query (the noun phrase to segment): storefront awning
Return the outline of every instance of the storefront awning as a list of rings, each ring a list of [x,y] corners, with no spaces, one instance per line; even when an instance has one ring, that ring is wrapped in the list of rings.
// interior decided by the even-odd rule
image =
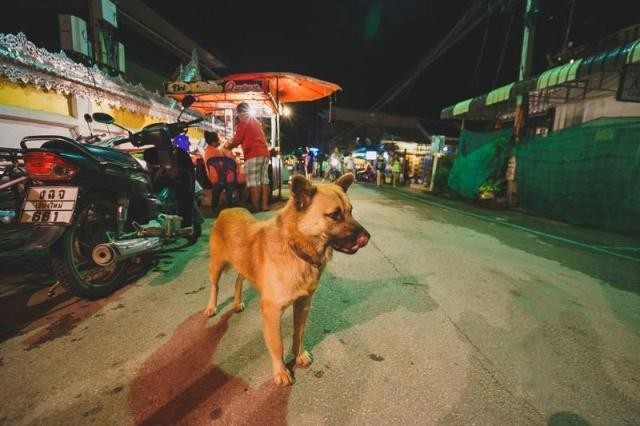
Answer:
[[[463,101],[462,101],[453,106],[453,111],[452,109],[453,116],[456,116],[461,115],[468,112],[469,111],[469,107],[472,100],[473,99],[468,99]]]
[[[610,72],[620,72],[625,64],[640,63],[640,39],[598,54],[581,59],[573,60],[569,63],[555,67],[527,80],[511,83],[493,90],[487,94],[470,99],[442,109],[440,119],[458,119],[462,118],[489,119],[495,119],[498,112],[510,108],[510,104],[514,104],[516,98],[521,95],[567,85],[587,79],[594,74]]]
[[[580,65],[584,61],[582,59],[575,61],[573,60],[569,63],[553,68],[544,72],[537,77],[536,89],[541,90],[550,87],[559,85],[568,82],[575,81],[577,75],[577,71]]]
[[[511,91],[515,83],[510,83],[510,84],[503,86],[493,90],[487,94],[485,102],[486,105],[490,105],[507,100],[510,96]]]

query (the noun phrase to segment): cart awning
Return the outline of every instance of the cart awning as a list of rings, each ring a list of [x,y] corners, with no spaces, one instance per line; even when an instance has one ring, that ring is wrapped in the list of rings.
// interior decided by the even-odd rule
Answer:
[[[235,74],[224,77],[224,81],[245,81],[260,80],[265,82],[269,92],[278,102],[283,103],[313,101],[327,97],[342,89],[336,84],[321,80],[311,77],[293,73],[275,72],[265,72],[263,73],[253,73]]]
[[[192,95],[196,97],[196,101],[191,108],[202,113],[207,114],[220,109],[232,108],[240,102],[247,102],[260,103],[277,114],[279,104],[294,102],[314,101],[329,96],[337,91],[341,90],[339,85],[307,76],[292,73],[272,72],[250,73],[228,75],[220,80],[187,82],[173,81],[165,83],[165,94],[179,101],[187,95]]]

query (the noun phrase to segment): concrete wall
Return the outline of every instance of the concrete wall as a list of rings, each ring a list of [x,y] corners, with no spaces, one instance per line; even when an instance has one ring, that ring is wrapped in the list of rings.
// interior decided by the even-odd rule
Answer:
[[[154,115],[151,111],[146,113],[130,111],[126,109],[109,107],[106,102],[97,103],[81,96],[73,95],[64,95],[49,91],[38,89],[32,86],[13,83],[0,79],[0,147],[18,148],[21,139],[26,136],[33,135],[57,135],[75,138],[79,135],[89,136],[89,129],[84,119],[84,113],[104,112],[112,115],[118,123],[134,131],[138,130],[150,123],[165,121],[162,117]],[[94,133],[105,133],[108,137],[126,134],[122,130],[114,126],[108,126],[98,123],[92,123],[91,127]],[[203,137],[203,131],[196,128],[190,128],[188,133],[193,143]]]

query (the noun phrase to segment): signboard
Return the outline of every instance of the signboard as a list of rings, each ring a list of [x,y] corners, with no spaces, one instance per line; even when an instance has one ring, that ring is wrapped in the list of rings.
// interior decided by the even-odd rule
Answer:
[[[224,91],[227,93],[257,92],[264,92],[265,90],[264,82],[261,80],[229,80],[224,83]]]
[[[640,102],[640,64],[628,64],[623,68],[618,89],[615,100],[629,102]]]
[[[445,143],[445,136],[443,135],[432,135],[431,140],[431,152],[435,154],[435,153],[439,153],[443,151]]]
[[[220,81],[205,81],[183,82],[177,81],[175,82],[169,82],[165,83],[165,93],[171,94],[190,93],[223,93],[223,87]]]
[[[365,159],[368,160],[376,160],[377,158],[377,152],[375,151],[366,151],[365,155]]]

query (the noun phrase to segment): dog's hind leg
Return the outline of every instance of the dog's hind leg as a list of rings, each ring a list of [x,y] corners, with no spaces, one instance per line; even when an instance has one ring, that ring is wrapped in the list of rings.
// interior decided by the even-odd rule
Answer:
[[[242,292],[243,284],[245,277],[238,273],[235,284],[234,299],[234,308],[236,312],[241,312],[245,310],[245,305],[242,299]]]
[[[225,263],[215,257],[217,256],[212,256],[209,265],[209,276],[211,288],[210,295],[207,306],[205,310],[205,316],[210,317],[215,316],[217,312],[217,300],[220,276]]]
[[[297,299],[294,303],[294,324],[292,348],[293,355],[295,356],[295,363],[296,367],[306,368],[313,362],[311,354],[304,349],[303,337],[307,318],[310,309],[311,301],[311,295]]]

